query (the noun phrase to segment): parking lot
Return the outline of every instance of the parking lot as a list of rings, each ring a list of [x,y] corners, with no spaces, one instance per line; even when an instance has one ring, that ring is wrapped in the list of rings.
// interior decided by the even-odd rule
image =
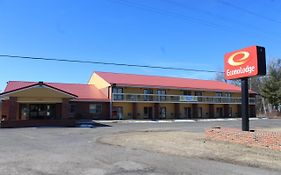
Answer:
[[[232,164],[208,159],[208,160],[191,157],[178,156],[139,149],[135,149],[124,147],[100,143],[98,140],[102,137],[118,133],[126,133],[140,131],[150,130],[203,132],[205,128],[217,126],[228,127],[241,127],[241,121],[210,121],[206,122],[203,121],[199,122],[169,123],[105,123],[104,127],[88,128],[47,128],[49,127],[34,128],[0,129],[0,174],[7,175],[25,174],[32,175],[38,174],[43,175],[68,174],[75,175],[80,174],[84,175],[115,174],[210,174],[280,174],[280,172],[273,170],[256,167],[249,167],[242,165]],[[281,120],[255,120],[251,122],[251,128],[275,128],[281,126]]]

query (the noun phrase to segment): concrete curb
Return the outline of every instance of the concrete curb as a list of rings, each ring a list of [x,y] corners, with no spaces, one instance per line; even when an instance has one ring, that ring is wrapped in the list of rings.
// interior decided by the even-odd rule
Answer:
[[[184,123],[201,122],[205,122],[222,121],[241,121],[241,118],[221,118],[219,119],[196,119],[198,120],[193,119],[187,120],[183,119],[183,120],[178,119],[172,120],[154,120],[156,121],[150,120],[93,120],[94,122],[105,123]],[[256,120],[265,120],[269,118],[250,118],[251,121]]]

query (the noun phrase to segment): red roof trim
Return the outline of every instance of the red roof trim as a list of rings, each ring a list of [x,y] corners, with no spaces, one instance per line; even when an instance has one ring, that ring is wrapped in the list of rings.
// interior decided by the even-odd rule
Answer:
[[[76,98],[78,99],[74,99],[70,101],[74,101],[89,102],[110,102],[110,100],[108,99],[101,99],[87,98]]]
[[[34,86],[43,85],[48,87],[52,89],[54,89],[60,91],[69,95],[77,98],[78,96],[69,92],[63,90],[52,86],[47,84],[43,82],[39,82],[37,83],[36,83],[26,86],[16,89],[14,89],[10,91],[6,91],[2,93],[0,93],[0,95],[3,95],[14,92],[21,90],[22,90],[33,87]]]

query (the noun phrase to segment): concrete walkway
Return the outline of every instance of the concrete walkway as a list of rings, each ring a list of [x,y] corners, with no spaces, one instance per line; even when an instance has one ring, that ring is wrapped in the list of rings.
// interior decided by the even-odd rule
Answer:
[[[127,120],[93,120],[94,122],[109,123],[178,123],[182,122],[186,123],[193,122],[208,122],[225,121],[241,121],[241,118],[217,118],[215,119],[182,119],[164,120],[131,120],[133,119]],[[267,118],[263,117],[265,118],[250,118],[250,121],[259,120],[267,120]]]

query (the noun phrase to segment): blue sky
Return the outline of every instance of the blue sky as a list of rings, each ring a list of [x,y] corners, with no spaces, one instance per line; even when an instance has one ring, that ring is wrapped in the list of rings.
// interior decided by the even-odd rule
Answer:
[[[224,53],[251,45],[260,45],[266,47],[268,60],[281,57],[280,43],[281,39],[281,0],[238,0],[234,1],[220,0],[39,0],[0,0],[0,54],[25,55],[31,56],[99,61],[160,66],[166,66],[216,70],[223,71],[223,57]],[[205,73],[152,69],[137,68],[68,63],[48,62],[7,58],[0,58],[0,91],[4,89],[7,81],[12,80],[39,81],[81,83],[87,83],[92,71],[105,71],[133,73],[187,77],[191,78],[212,79],[216,76],[212,73]]]

